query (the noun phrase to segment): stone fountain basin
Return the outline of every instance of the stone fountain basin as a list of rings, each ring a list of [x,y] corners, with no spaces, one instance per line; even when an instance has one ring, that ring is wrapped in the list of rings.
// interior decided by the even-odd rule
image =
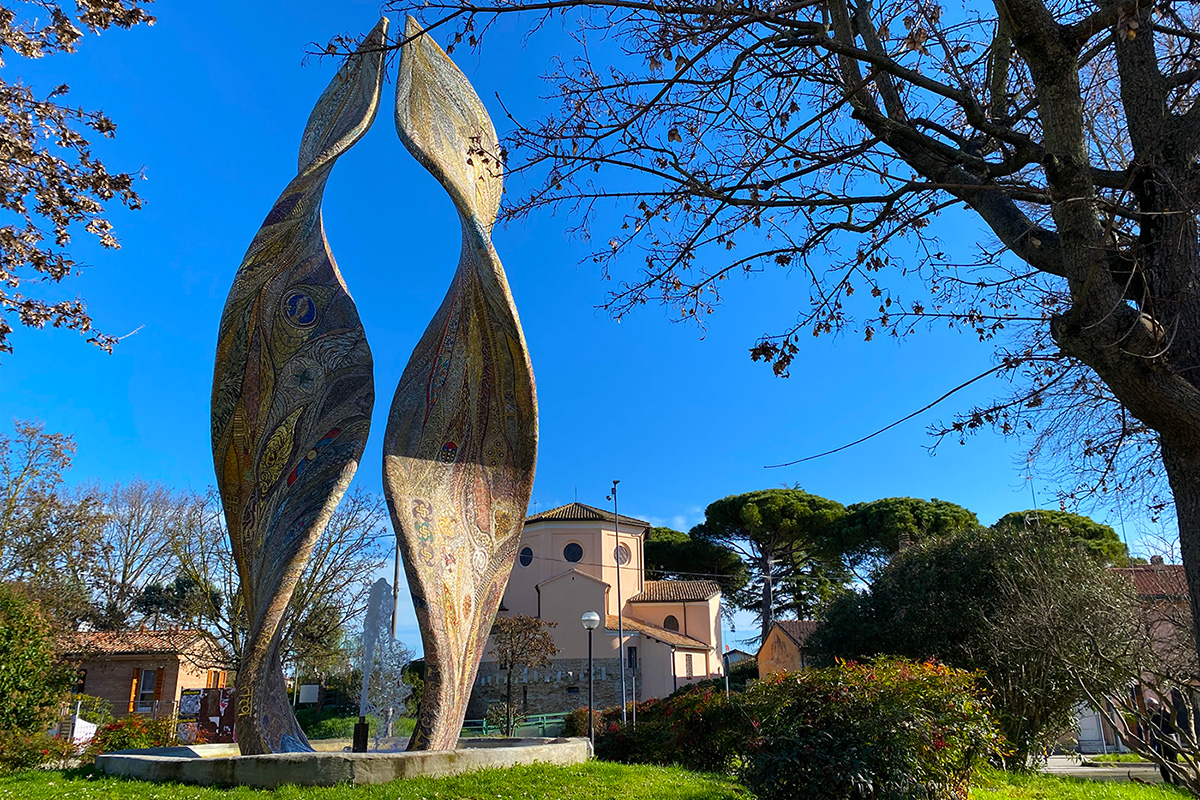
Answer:
[[[590,754],[587,738],[530,738],[526,739],[472,738],[460,740],[458,749],[442,751],[400,752],[386,751],[360,753],[344,752],[316,752],[242,756],[237,754],[236,745],[214,745],[122,751],[96,756],[96,767],[105,774],[149,781],[218,786],[245,786],[270,790],[288,784],[304,786],[369,785],[422,776],[437,777],[461,774],[487,768],[501,768],[534,763],[565,765],[584,763]]]

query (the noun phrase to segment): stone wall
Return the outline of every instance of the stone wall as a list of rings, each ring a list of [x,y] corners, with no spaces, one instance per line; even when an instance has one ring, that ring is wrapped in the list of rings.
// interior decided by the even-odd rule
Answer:
[[[588,659],[580,659],[557,659],[547,668],[534,670],[524,669],[513,674],[513,699],[515,707],[528,715],[560,713],[588,706]],[[490,705],[501,702],[505,699],[507,672],[499,669],[497,661],[486,661],[481,663],[468,708],[467,719],[482,719]],[[619,658],[594,660],[595,675],[594,686],[596,708],[619,706],[621,698]],[[639,671],[637,678],[638,693],[641,697],[641,676]],[[626,669],[627,686],[633,671]]]

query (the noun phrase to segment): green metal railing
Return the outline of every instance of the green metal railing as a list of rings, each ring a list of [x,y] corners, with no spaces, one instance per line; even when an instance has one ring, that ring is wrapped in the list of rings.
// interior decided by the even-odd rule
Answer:
[[[544,737],[561,735],[567,712],[563,713],[535,715],[526,717],[520,720],[514,731],[514,737],[528,737],[537,736]],[[484,719],[465,720],[462,729],[462,736],[494,736],[503,735],[503,728],[490,723]]]

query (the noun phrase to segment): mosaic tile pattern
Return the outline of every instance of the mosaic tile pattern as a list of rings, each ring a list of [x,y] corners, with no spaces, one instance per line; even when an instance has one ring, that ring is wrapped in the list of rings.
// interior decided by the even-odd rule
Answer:
[[[441,750],[454,748],[491,625],[512,569],[533,483],[537,441],[536,391],[527,347],[507,281],[491,239],[503,185],[497,138],[489,116],[468,80],[412,18],[408,19],[397,84],[396,125],[402,142],[448,191],[461,218],[463,239],[460,261],[448,293],[411,356],[394,396],[384,442],[384,484],[423,638],[427,674],[423,698],[409,750]]]
[[[270,211],[237,272],[221,318],[212,396],[212,438],[215,469],[250,628],[236,683],[236,734],[243,755],[312,750],[288,703],[279,655],[281,620],[310,553],[355,472],[367,440],[374,395],[371,353],[356,309],[329,250],[322,225],[321,199],[334,162],[367,132],[378,110],[388,21],[382,18],[325,90],[309,118],[300,149],[298,172]]]

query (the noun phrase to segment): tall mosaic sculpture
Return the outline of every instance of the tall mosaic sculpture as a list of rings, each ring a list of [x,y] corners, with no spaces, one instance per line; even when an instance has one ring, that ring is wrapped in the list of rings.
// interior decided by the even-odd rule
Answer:
[[[374,393],[371,356],[358,314],[329,250],[322,226],[321,200],[333,163],[368,130],[378,110],[388,21],[382,18],[325,90],[309,118],[300,147],[298,173],[271,209],[237,272],[220,323],[212,399],[212,443],[217,478],[250,627],[236,682],[236,734],[243,755],[311,750],[288,704],[279,654],[281,620],[310,553],[355,472],[367,440]]]
[[[426,680],[418,721],[408,749],[449,749],[455,746],[468,698],[495,614],[513,566],[534,477],[537,439],[536,391],[527,347],[507,281],[490,238],[503,188],[497,137],[488,114],[467,79],[412,18],[408,20],[397,85],[396,124],[401,141],[447,190],[460,216],[463,238],[459,264],[449,291],[411,356],[394,396],[384,441],[384,484],[424,642]]]

